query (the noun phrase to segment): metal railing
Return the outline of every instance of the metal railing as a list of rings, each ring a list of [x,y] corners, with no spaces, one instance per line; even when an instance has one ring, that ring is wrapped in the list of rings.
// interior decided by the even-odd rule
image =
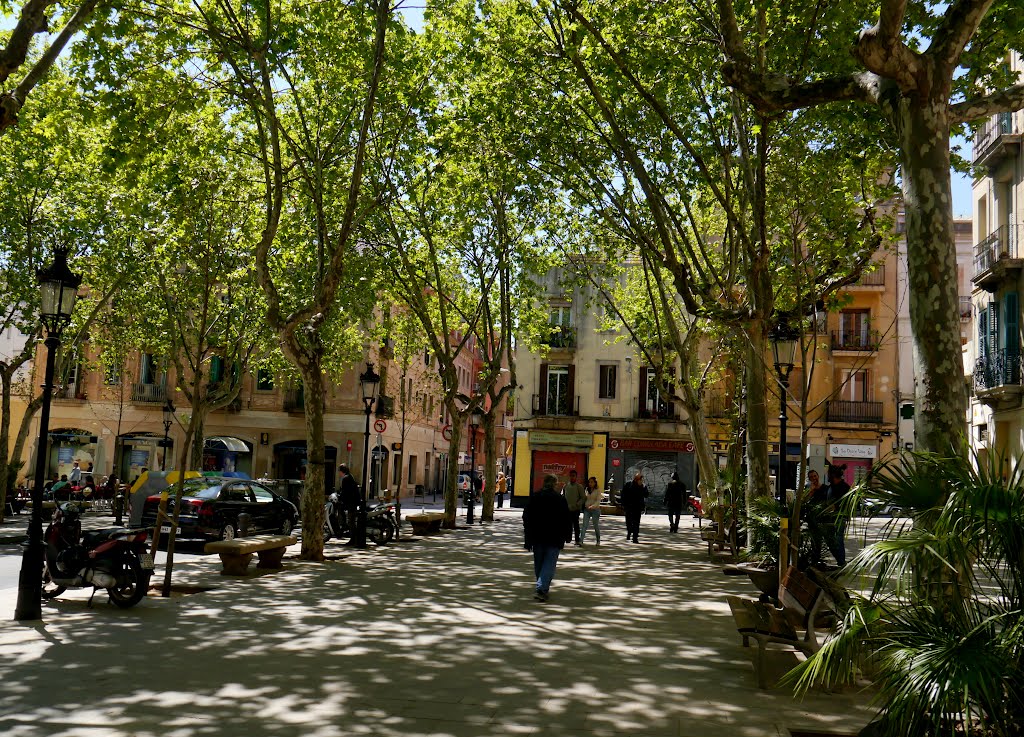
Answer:
[[[283,401],[283,410],[286,412],[304,412],[304,389],[291,389],[284,392]]]
[[[163,381],[159,383],[137,383],[133,384],[131,398],[133,402],[144,403],[158,403],[163,404],[167,399],[166,385]]]
[[[999,258],[1019,258],[1019,245],[1022,233],[1022,224],[1008,224],[1000,227],[975,246],[975,274],[979,274],[990,268]]]
[[[538,394],[532,394],[532,414],[536,416],[578,416],[580,397],[575,395],[562,395],[558,397],[547,396],[543,398]]]
[[[671,421],[680,419],[679,412],[676,408],[674,403],[670,402],[658,402],[655,407],[648,408],[646,400],[638,399],[637,404],[637,410],[635,416],[640,419],[647,419]]]
[[[877,351],[880,343],[880,335],[878,331],[873,330],[861,331],[831,331],[831,350],[866,351]]]
[[[873,272],[862,274],[860,278],[855,282],[855,286],[885,286],[885,269],[884,265],[879,265]]]
[[[973,158],[974,162],[984,159],[994,145],[998,144],[1002,136],[1016,133],[1014,122],[1014,117],[1012,113],[998,113],[983,122],[975,135],[973,143]]]
[[[704,413],[706,417],[715,418],[721,418],[731,416],[736,412],[735,401],[731,396],[717,395],[712,395],[704,398],[703,405]]]
[[[1022,375],[1021,356],[1019,352],[1009,352],[1003,349],[993,354],[985,355],[977,359],[974,372],[975,390],[985,390],[1008,385],[1020,385]]]
[[[883,418],[883,403],[876,401],[831,400],[826,403],[826,421],[833,422],[872,423],[881,423]]]
[[[545,343],[552,348],[576,348],[576,329],[572,326],[549,326],[548,336]]]

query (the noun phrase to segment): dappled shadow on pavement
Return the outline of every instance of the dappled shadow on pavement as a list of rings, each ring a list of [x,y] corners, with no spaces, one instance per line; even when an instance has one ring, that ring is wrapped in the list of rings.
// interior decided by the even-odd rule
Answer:
[[[184,564],[179,577],[217,586],[213,591],[167,600],[149,598],[134,610],[122,611],[100,601],[86,610],[84,594],[44,606],[44,625],[0,624],[4,686],[0,694],[0,734],[15,737],[50,735],[122,735],[184,737],[235,735],[380,735],[384,737],[427,735],[778,735],[782,727],[852,732],[870,717],[864,693],[816,694],[798,702],[783,689],[757,689],[749,650],[742,648],[724,599],[728,593],[753,594],[748,582],[722,576],[720,563],[709,563],[695,527],[670,536],[660,518],[646,519],[640,545],[626,543],[621,519],[604,519],[603,547],[566,548],[547,604],[533,601],[532,557],[522,549],[519,518],[505,511],[496,523],[364,551],[328,544],[324,565],[290,560],[282,573],[239,579],[214,576],[215,559]],[[776,672],[795,662],[785,655]]]

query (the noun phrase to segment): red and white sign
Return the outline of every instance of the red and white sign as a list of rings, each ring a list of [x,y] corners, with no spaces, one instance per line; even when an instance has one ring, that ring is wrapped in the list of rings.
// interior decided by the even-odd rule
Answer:
[[[442,436],[445,441],[450,441],[452,437],[452,427],[450,424],[446,424],[442,429]]]
[[[638,438],[611,438],[609,442],[610,449],[681,452],[690,453],[694,452],[693,441]]]
[[[619,448],[619,442],[617,439],[613,439],[609,441],[609,447],[614,450]]]
[[[347,451],[351,451],[353,446],[353,442],[350,439],[346,441],[346,449]]]
[[[381,433],[385,432],[387,427],[386,422],[382,419],[376,419],[373,426],[376,433]]]
[[[616,459],[612,459],[612,466],[615,467],[619,467],[621,464],[621,460],[617,458]]]

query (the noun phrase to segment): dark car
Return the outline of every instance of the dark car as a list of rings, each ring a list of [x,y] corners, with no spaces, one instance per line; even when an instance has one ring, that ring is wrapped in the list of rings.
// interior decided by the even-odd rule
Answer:
[[[250,533],[268,532],[290,534],[298,521],[298,512],[294,505],[258,482],[234,478],[202,477],[185,480],[179,522],[178,537],[186,539],[229,540],[236,537],[239,527],[238,516],[244,513],[250,515]],[[160,495],[153,495],[146,499],[143,510],[142,526],[155,526]],[[168,514],[175,512],[173,488],[169,489]],[[169,532],[169,521],[162,528],[163,533]]]

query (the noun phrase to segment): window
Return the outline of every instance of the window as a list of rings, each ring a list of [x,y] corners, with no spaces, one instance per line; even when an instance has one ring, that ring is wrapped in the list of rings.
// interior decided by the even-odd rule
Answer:
[[[274,387],[274,380],[273,373],[267,369],[257,369],[256,382],[256,389],[260,391],[271,391]]]
[[[155,356],[151,354],[143,354],[140,363],[140,384],[153,385],[157,383],[157,377],[158,371],[157,362]]]
[[[572,400],[569,396],[569,366],[562,365],[560,366],[549,366],[547,374],[547,398],[546,415],[568,415]]]
[[[870,346],[870,310],[843,310],[840,315],[840,345],[846,347],[864,348]]]
[[[598,380],[598,395],[599,399],[615,399],[617,395],[617,364],[600,364],[598,368],[599,373]]]
[[[209,371],[209,383],[213,385],[219,384],[224,379],[224,361],[222,357],[216,355],[211,357]]]
[[[415,484],[417,461],[417,456],[413,455],[410,455],[408,468],[407,483],[411,484]]]
[[[566,348],[571,348],[575,346],[575,332],[572,319],[571,307],[567,305],[556,305],[549,310],[549,324],[550,330],[548,344],[553,347]]]
[[[268,504],[273,502],[273,495],[267,490],[260,487],[254,486],[252,490],[256,503]]]
[[[117,386],[121,384],[121,366],[106,366],[104,373],[104,383],[109,386]]]
[[[842,377],[843,384],[840,391],[841,399],[859,402],[863,402],[870,401],[871,389],[869,381],[869,372],[866,370],[843,370]]]

